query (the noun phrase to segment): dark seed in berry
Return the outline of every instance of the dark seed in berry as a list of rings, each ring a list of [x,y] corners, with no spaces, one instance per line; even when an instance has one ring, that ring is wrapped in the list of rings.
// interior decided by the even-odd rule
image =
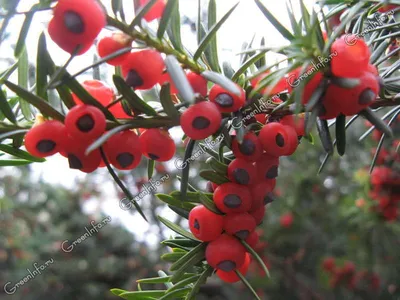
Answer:
[[[272,179],[277,177],[278,175],[278,167],[276,166],[274,166],[270,168],[266,174],[266,178],[268,179]]]
[[[239,238],[244,240],[245,239],[249,236],[249,231],[247,230],[241,230],[237,232],[236,231],[235,236],[237,236]]]
[[[126,84],[131,87],[134,88],[141,86],[144,83],[143,80],[138,73],[134,70],[130,70],[126,78]]]
[[[250,179],[249,174],[245,171],[247,170],[241,169],[237,169],[233,171],[233,175],[236,181],[241,184],[246,185],[249,183]]]
[[[222,107],[231,107],[233,105],[234,101],[233,99],[230,95],[223,93],[224,94],[220,94],[216,97],[215,102]]]
[[[376,94],[369,88],[367,88],[360,94],[358,103],[362,105],[368,104],[372,102],[376,98]]]
[[[256,145],[250,140],[244,140],[242,144],[239,144],[239,146],[240,152],[246,155],[252,155],[254,153]]]
[[[200,117],[196,117],[192,122],[192,126],[196,129],[200,130],[208,128],[210,125],[210,120],[202,116],[198,116]]]
[[[50,152],[55,148],[56,144],[54,141],[48,140],[41,140],[36,146],[36,148],[39,152],[44,153]]]
[[[194,222],[194,223],[193,227],[198,230],[200,230],[200,226],[198,221],[197,218]]]
[[[217,268],[226,272],[229,272],[235,269],[236,268],[236,264],[235,262],[226,260],[221,262],[217,265]]]
[[[116,159],[117,159],[118,163],[124,168],[125,168],[133,163],[134,159],[134,156],[132,154],[128,153],[122,153],[118,155]]]
[[[159,156],[155,155],[156,154],[149,153],[148,155],[152,160],[156,160],[159,159]]]
[[[78,119],[77,123],[77,127],[78,127],[80,131],[84,132],[88,132],[92,130],[94,127],[95,123],[93,119],[90,115],[85,115]]]
[[[68,154],[69,167],[72,169],[81,169],[83,168],[83,164],[82,163],[79,159],[79,158],[74,155],[70,154],[69,156]]]
[[[273,193],[268,193],[264,198],[264,205],[268,204],[274,201],[275,199],[275,197]]]
[[[227,195],[224,199],[224,201],[223,201],[226,207],[231,208],[236,208],[240,206],[242,202],[240,198],[236,195],[234,195],[230,194],[232,195]]]
[[[279,147],[283,147],[285,144],[284,138],[281,134],[277,134],[276,137],[276,143]]]
[[[76,34],[80,34],[84,32],[85,30],[85,25],[81,17],[76,13],[72,11],[67,11],[64,15],[64,23],[67,29],[71,32]]]

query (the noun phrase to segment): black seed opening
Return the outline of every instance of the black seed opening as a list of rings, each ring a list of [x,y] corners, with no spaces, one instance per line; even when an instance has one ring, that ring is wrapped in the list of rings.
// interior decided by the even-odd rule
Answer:
[[[242,154],[247,155],[251,155],[255,152],[256,146],[253,141],[247,139],[243,140],[242,144],[239,144],[239,149]]]
[[[144,83],[143,80],[139,74],[134,70],[130,70],[127,76],[126,77],[126,84],[131,87],[134,88],[141,86]]]
[[[218,264],[217,265],[217,269],[219,269],[226,272],[229,272],[235,269],[236,269],[236,263],[232,261],[226,260],[224,261],[223,261]]]
[[[127,167],[132,164],[134,160],[134,156],[130,153],[120,153],[116,158],[116,159],[120,165],[124,168]]]
[[[240,206],[242,202],[240,198],[236,195],[230,194],[225,197],[223,201],[224,205],[229,208],[236,208],[240,207]]]
[[[156,155],[151,153],[148,153],[148,155],[152,160],[156,160],[159,159],[159,156]]]
[[[83,165],[80,159],[76,156],[72,154],[69,154],[68,157],[69,167],[72,169],[79,169],[79,170],[83,168]]]
[[[233,99],[229,94],[223,93],[221,94],[219,94],[215,99],[215,101],[219,106],[224,107],[230,107],[234,104],[234,100]]]
[[[276,199],[273,193],[269,192],[268,194],[264,196],[264,205],[271,203]]]
[[[233,171],[233,176],[236,182],[240,184],[246,185],[249,183],[250,179],[250,177],[248,173],[245,169],[242,169],[238,168]]]
[[[276,137],[276,143],[279,147],[283,147],[285,145],[285,141],[283,136],[281,134],[277,134]]]
[[[278,166],[273,166],[267,171],[266,176],[267,179],[272,179],[277,177],[278,175]]]
[[[193,227],[198,230],[200,230],[200,225],[197,219],[194,221],[194,223]]]
[[[76,124],[78,129],[83,132],[87,132],[91,131],[94,127],[95,123],[94,119],[88,114],[86,114],[78,119]]]
[[[43,153],[47,153],[53,151],[56,145],[57,144],[53,141],[51,140],[42,140],[37,143],[36,148],[39,152]]]
[[[69,31],[76,34],[82,34],[85,30],[85,25],[80,15],[75,12],[71,11],[67,11],[64,15],[64,24],[68,30]]]
[[[372,89],[367,88],[360,94],[358,102],[359,104],[364,105],[368,104],[374,101],[377,95],[371,90]]]
[[[244,240],[248,237],[250,232],[247,230],[241,230],[237,232],[236,231],[235,236],[236,236],[241,239]]]
[[[198,116],[200,117],[196,117],[192,122],[192,126],[196,129],[200,130],[205,129],[209,127],[211,122],[210,121],[210,120],[202,116]]]

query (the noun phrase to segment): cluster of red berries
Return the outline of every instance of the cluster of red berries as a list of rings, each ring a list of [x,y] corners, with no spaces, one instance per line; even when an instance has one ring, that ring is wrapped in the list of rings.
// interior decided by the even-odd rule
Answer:
[[[391,144],[382,146],[376,160],[376,166],[370,176],[370,184],[371,188],[369,192],[369,197],[374,201],[374,205],[370,209],[382,216],[385,221],[396,221],[400,213],[399,202],[400,204],[400,170],[396,167],[400,162],[400,155],[396,150],[400,143],[400,140],[396,139]],[[391,126],[395,134],[400,131],[400,115]],[[382,133],[376,130],[374,130],[372,134],[372,140],[377,141],[381,140]],[[376,148],[371,149],[371,154],[375,156]],[[368,122],[364,123],[368,128],[372,125]]]
[[[336,266],[335,258],[331,257],[328,257],[323,260],[322,266],[325,272],[327,272],[330,276],[330,285],[333,289],[339,286],[347,287],[349,290],[354,290],[356,287],[365,286],[369,288],[373,291],[378,291],[380,288],[380,278],[378,274],[371,272],[365,271],[361,271],[357,272],[354,263],[347,260],[342,267]]]
[[[68,158],[70,167],[89,173],[105,165],[101,158],[100,150],[96,149],[86,156],[85,151],[89,145],[106,132],[106,119],[102,111],[94,106],[86,105],[73,93],[73,99],[77,105],[70,110],[66,116],[64,124],[58,121],[41,121],[28,132],[25,138],[25,145],[28,152],[37,157],[46,157],[58,153]],[[139,165],[142,155],[157,161],[168,161],[174,156],[176,148],[173,140],[166,129],[142,129],[139,136],[132,130],[121,131],[113,136],[102,146],[107,158],[113,166],[121,170],[131,170]],[[82,84],[97,101],[106,106],[112,102],[115,97],[113,91],[100,81],[88,80]],[[109,108],[115,117],[122,118],[127,116],[119,102]]]
[[[232,152],[235,157],[227,167],[226,177],[230,181],[219,185],[210,183],[210,189],[213,193],[213,201],[220,214],[211,211],[202,205],[196,207],[189,213],[189,227],[194,236],[203,241],[208,243],[206,251],[206,259],[209,265],[217,270],[216,275],[226,282],[235,282],[239,280],[235,270],[245,274],[248,268],[250,261],[246,248],[241,244],[240,240],[247,242],[251,248],[255,248],[259,238],[255,230],[257,225],[262,223],[265,213],[265,205],[272,202],[275,198],[273,192],[278,174],[279,157],[293,154],[298,146],[298,137],[304,134],[304,122],[292,116],[286,116],[277,121],[271,121],[264,125],[257,136],[255,132],[248,132],[244,136],[241,144],[235,135],[232,141]],[[218,85],[213,87],[222,94],[216,95],[215,91],[210,92],[210,102],[202,102],[195,105],[204,104],[214,105],[217,109],[218,117],[228,106],[228,102],[235,110],[244,102],[226,91],[222,91]],[[282,226],[289,227],[293,221],[293,214],[287,214],[282,217]],[[190,113],[196,114],[201,113],[202,117],[211,116],[202,111],[196,110]]]

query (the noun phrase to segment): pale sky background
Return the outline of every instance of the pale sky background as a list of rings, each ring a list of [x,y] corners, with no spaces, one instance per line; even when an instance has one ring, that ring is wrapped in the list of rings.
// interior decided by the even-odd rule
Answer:
[[[249,42],[255,33],[257,42],[264,36],[266,40],[266,46],[279,46],[286,42],[263,15],[252,0],[241,0],[239,5],[222,27],[218,34],[218,45],[220,53],[220,63],[224,60],[231,62],[234,67],[238,67],[239,59],[237,53],[241,51],[243,42]],[[85,208],[87,212],[101,211],[112,217],[112,222],[119,222],[125,225],[127,229],[135,234],[137,239],[141,240],[145,239],[151,246],[159,242],[156,229],[154,234],[146,233],[150,226],[156,226],[146,223],[140,216],[134,215],[120,209],[119,200],[115,198],[113,184],[110,176],[108,181],[98,183],[103,193],[102,199],[93,199],[85,202]],[[76,188],[76,180],[85,178],[86,174],[68,168],[67,160],[59,155],[48,158],[46,163],[34,164],[32,175],[36,178],[43,177],[48,183],[61,184],[69,188]],[[26,41],[28,53],[30,61],[35,62],[38,37],[45,28],[51,17],[51,12],[41,12],[36,14],[30,32]],[[290,22],[287,16],[285,0],[264,0],[263,2],[279,21],[290,29]],[[18,35],[23,17],[19,16],[13,19],[9,26],[12,30],[10,39],[0,45],[1,57],[13,57],[13,52],[10,46],[9,42],[15,43]],[[84,55],[75,58],[68,68],[69,73],[75,73],[92,62],[96,47],[92,47],[90,51]],[[56,64],[61,65],[69,58],[69,54],[62,51],[48,37],[47,41],[49,52]],[[187,16],[194,21],[197,17],[197,0],[180,0],[181,14]],[[183,26],[182,31],[182,37],[185,46],[191,49],[196,49],[196,38],[190,31],[189,26]],[[238,0],[217,0],[218,21]],[[18,11],[27,11],[32,4],[32,0],[21,0]],[[160,214],[173,221],[176,215],[167,208]],[[127,9],[126,12],[133,11],[132,0],[124,0],[124,5]],[[172,133],[178,142],[182,134],[179,129],[173,129]],[[298,0],[293,0],[292,2],[299,16]],[[81,81],[91,78],[87,75],[82,75],[77,79]],[[276,60],[276,56],[271,55],[266,58],[272,62]],[[305,0],[306,6],[311,7],[313,0]],[[203,1],[203,7],[207,7],[209,1]],[[100,36],[107,34],[108,30],[103,30]],[[0,63],[0,70],[4,70],[4,63]],[[101,169],[96,172],[107,172],[106,169]],[[107,82],[111,83],[111,73]],[[127,12],[127,20],[131,16]],[[101,1],[106,4],[111,1]],[[169,166],[173,167],[173,160]],[[146,201],[146,197],[140,201]],[[16,82],[15,78],[11,79]]]

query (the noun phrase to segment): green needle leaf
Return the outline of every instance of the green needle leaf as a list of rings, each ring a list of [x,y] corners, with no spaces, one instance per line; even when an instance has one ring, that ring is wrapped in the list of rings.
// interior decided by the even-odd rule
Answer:
[[[33,5],[30,12],[26,14],[25,15],[25,19],[23,23],[15,49],[14,53],[15,57],[19,57],[23,50],[24,50],[26,43],[26,38],[28,34],[36,8],[39,6],[37,5]]]
[[[346,142],[346,127],[345,129],[346,122],[346,118],[345,116],[341,114],[336,119],[336,145],[338,153],[341,156],[343,156],[345,152]]]
[[[229,182],[229,180],[225,177],[212,170],[202,170],[199,175],[206,180],[213,182],[219,185],[225,183]]]
[[[210,266],[207,267],[207,268],[201,275],[198,279],[197,281],[192,288],[192,289],[188,295],[186,296],[185,300],[193,300],[195,299],[195,295],[197,294],[200,287],[200,286],[206,282],[207,278],[211,276],[213,272],[213,268]]]
[[[288,40],[290,41],[294,39],[294,38],[293,34],[288,31],[269,11],[262,3],[260,0],[255,0],[256,4],[264,15],[274,26],[282,35],[284,37]]]
[[[171,42],[175,49],[183,53],[182,49],[181,32],[181,21],[179,7],[179,0],[176,5],[174,10],[173,10],[171,15],[171,19],[167,28],[168,36]]]
[[[126,100],[132,109],[136,114],[144,113],[147,115],[152,116],[156,116],[158,115],[156,111],[149,105],[145,102],[128,86],[123,78],[119,76],[115,75],[114,74],[113,79],[114,83],[117,89]]]
[[[184,71],[183,70],[175,56],[169,54],[165,60],[165,64],[172,81],[176,87],[184,101],[188,103],[193,103],[195,98],[195,94],[192,87],[189,82]]]
[[[199,241],[198,239],[193,236],[194,235],[190,233],[185,230],[179,226],[168,220],[160,216],[158,216],[158,219],[166,226],[177,233],[187,238],[195,241]]]
[[[13,112],[11,107],[8,102],[6,96],[3,91],[3,90],[0,89],[0,110],[4,115],[7,119],[13,123],[16,123],[17,121],[15,116]]]
[[[237,270],[235,270],[236,275],[240,278],[243,283],[249,290],[251,292],[255,299],[260,300],[261,300],[256,292],[251,285],[241,273]]]
[[[19,158],[22,159],[33,162],[42,162],[47,161],[43,158],[40,158],[33,156],[27,152],[19,149],[17,149],[8,145],[2,144],[0,144],[0,151],[2,151],[8,154]]]
[[[161,19],[159,25],[158,29],[157,34],[158,39],[162,39],[164,35],[168,25],[171,19],[173,12],[176,11],[179,0],[170,0],[168,1]]]
[[[253,248],[250,247],[244,240],[238,239],[247,250],[259,264],[267,276],[269,278],[270,278],[270,274],[268,269],[262,259]]]
[[[154,172],[155,163],[155,160],[149,159],[148,162],[148,179],[149,181],[152,177]]]
[[[324,120],[317,118],[317,127],[319,135],[320,138],[323,146],[326,152],[332,154],[333,152],[333,146],[331,136],[329,130],[328,124],[326,120]]]
[[[18,63],[18,86],[27,90],[28,88],[28,81],[29,63],[26,48],[23,48],[23,50],[19,58]],[[25,119],[30,120],[32,119],[32,113],[31,108],[29,104],[26,100],[21,97],[23,99],[19,99],[20,104],[22,113],[24,115]]]
[[[393,133],[390,127],[388,127],[386,123],[380,118],[369,108],[368,108],[358,113],[363,116],[371,123],[380,131],[389,136],[389,137],[393,137]]]
[[[207,80],[219,85],[226,90],[238,96],[242,95],[241,94],[241,91],[239,87],[229,79],[223,75],[212,71],[204,71],[204,72],[200,74]]]
[[[200,44],[193,57],[195,61],[199,59],[201,55],[212,40],[215,36],[220,27],[222,26],[232,13],[238,5],[240,3],[238,3],[232,7],[221,19],[221,20],[212,27],[207,34],[202,40]]]
[[[183,200],[184,198],[185,200],[188,187],[189,176],[190,160],[191,157],[196,143],[196,141],[190,139],[188,143],[186,148],[182,166],[182,175],[180,189],[182,197]]]
[[[176,107],[175,107],[171,97],[170,89],[170,85],[167,83],[168,84],[163,85],[160,92],[160,98],[162,106],[165,112],[170,118],[179,122],[180,118],[180,114]]]
[[[135,26],[140,24],[144,16],[159,0],[150,0],[149,2],[140,9],[134,18],[129,26],[129,30],[132,31]]]
[[[64,117],[61,113],[56,110],[47,102],[41,98],[31,93],[27,90],[23,88],[8,81],[5,81],[5,85],[11,90],[18,95],[18,96],[34,106],[44,115],[48,116],[54,119],[58,120],[62,122],[64,121]]]

